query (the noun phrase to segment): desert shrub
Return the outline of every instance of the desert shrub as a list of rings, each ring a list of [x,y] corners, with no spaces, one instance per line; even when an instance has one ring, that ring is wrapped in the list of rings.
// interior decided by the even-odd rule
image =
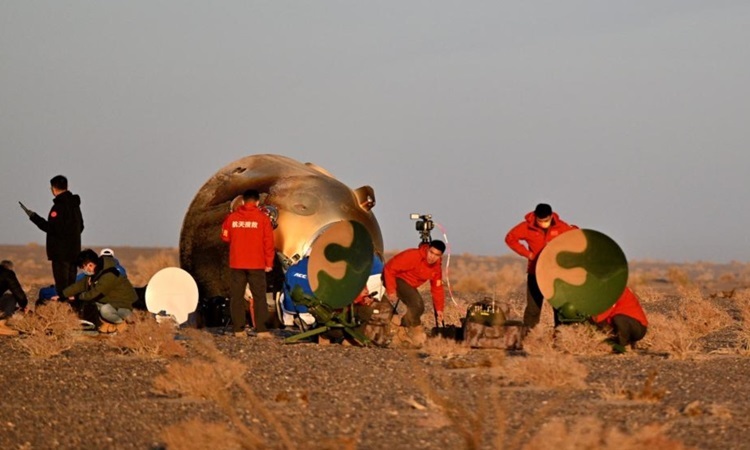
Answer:
[[[724,405],[712,403],[713,404],[705,404],[703,401],[695,400],[684,406],[680,411],[684,415],[689,417],[712,416],[722,419],[731,420],[733,416],[731,409]]]
[[[636,386],[628,388],[625,380],[618,378],[614,378],[610,383],[603,386],[599,392],[601,397],[606,400],[629,400],[650,403],[654,403],[659,401],[667,394],[665,389],[655,387],[655,382],[657,373],[654,371],[649,374],[642,387]]]
[[[79,319],[67,303],[59,302],[51,302],[37,308],[33,313],[25,314],[17,314],[11,317],[9,324],[20,332],[21,336],[15,343],[31,356],[45,358],[60,354],[73,346],[77,338],[77,333],[81,328]]]
[[[425,342],[419,352],[428,356],[440,358],[450,358],[467,354],[470,350],[467,346],[462,343],[455,340],[441,337],[430,337]]]
[[[708,285],[716,282],[716,276],[713,266],[700,265],[695,269],[698,270],[697,274],[693,279],[703,285]]]
[[[732,273],[724,273],[719,276],[719,281],[723,283],[735,283],[738,281],[736,275]]]
[[[115,347],[126,353],[149,357],[162,357],[185,356],[186,350],[180,341],[175,340],[176,329],[174,324],[168,322],[158,323],[149,312],[141,311],[134,311],[132,323],[126,330],[117,334],[107,341],[108,345]]]
[[[470,394],[463,390],[457,390],[452,379],[441,372],[425,372],[423,368],[415,358],[412,365],[414,373],[420,373],[415,379],[415,385],[423,395],[423,398],[418,399],[414,397],[404,398],[403,401],[418,410],[428,412],[431,416],[429,421],[432,426],[436,422],[441,422],[450,427],[464,442],[463,448],[474,449],[482,447],[483,434],[482,427],[484,420],[490,413],[490,398],[495,396],[475,396],[473,408],[468,406],[466,400]],[[494,367],[494,360],[489,358],[482,358],[487,367]],[[504,430],[504,422],[501,422],[494,431]]]
[[[238,412],[238,405],[246,405],[247,410],[259,415],[277,434],[281,445],[287,449],[295,447],[279,417],[273,414],[243,378],[248,369],[242,363],[231,359],[218,350],[209,334],[190,329],[186,334],[192,347],[198,356],[190,361],[175,363],[168,366],[165,374],[158,376],[154,381],[153,385],[156,392],[202,399],[213,402],[229,419],[237,437],[243,448],[269,448],[258,430],[254,430],[244,422]],[[215,429],[220,435],[214,437],[217,443],[228,429]],[[255,418],[251,421],[257,426],[261,426],[260,421]]]
[[[678,294],[681,298],[686,299],[702,298],[702,294],[701,289],[697,286],[693,284],[676,285],[676,290]]]
[[[739,352],[744,355],[750,355],[750,289],[745,289],[741,291],[738,291],[735,297],[740,313],[741,319],[740,328],[738,332],[739,348]]]
[[[141,286],[146,285],[152,276],[161,269],[168,267],[178,267],[179,264],[176,253],[164,250],[150,257],[138,256],[133,265],[132,269],[128,268],[128,277],[135,286]]]
[[[613,426],[606,426],[599,418],[589,417],[570,419],[570,425],[566,425],[565,420],[560,418],[555,418],[542,425],[541,429],[522,448],[526,450],[550,449],[563,450],[589,449],[612,450],[640,450],[646,448],[657,448],[663,450],[680,450],[689,448],[683,444],[666,436],[666,427],[654,424],[645,426],[629,434]]]
[[[694,291],[682,297],[679,308],[679,314],[684,321],[690,324],[690,328],[692,333],[699,337],[730,325],[734,322],[727,312],[720,309],[711,302],[707,300],[698,292]]]
[[[231,405],[231,393],[228,387],[233,385],[242,379],[246,369],[239,361],[226,360],[220,366],[208,360],[198,359],[186,362],[171,364],[166,368],[166,373],[157,377],[153,384],[156,391],[168,395],[176,395],[212,401],[220,406]]]
[[[657,313],[654,313],[649,316],[649,326],[647,334],[642,342],[646,346],[656,351],[665,352],[678,359],[684,359],[696,354],[703,348],[698,338],[699,337],[693,330],[691,324],[678,314],[669,316]]]
[[[745,286],[750,285],[750,264],[741,264],[738,268],[737,283]]]
[[[603,342],[608,337],[605,333],[592,324],[582,323],[576,323],[557,327],[554,342],[554,348],[563,353],[575,355],[592,355],[610,353],[611,347]]]
[[[703,348],[699,339],[713,332],[731,325],[733,321],[730,315],[702,296],[700,290],[693,286],[681,286],[677,288],[682,294],[676,311],[668,314],[653,313],[649,315],[649,330],[644,341],[645,345],[657,351],[666,352],[680,360],[696,354]]]
[[[545,302],[543,305],[540,317],[540,322],[532,329],[528,331],[523,343],[524,349],[533,354],[539,354],[556,353],[554,346],[554,312],[550,305]],[[524,295],[522,306],[518,306],[516,317],[521,317],[526,306],[526,300]]]
[[[688,274],[685,270],[675,266],[673,266],[668,269],[667,274],[667,279],[672,283],[678,287],[688,287],[693,285],[693,284]]]
[[[637,288],[637,294],[642,304],[653,303],[664,299],[664,294],[658,291],[652,287],[643,285]]]
[[[526,351],[531,354],[536,355],[554,354],[556,351],[554,347],[554,328],[547,326],[538,325],[532,329],[529,330],[523,341],[523,346]]]
[[[529,384],[540,387],[549,388],[586,388],[585,378],[588,374],[588,369],[571,355],[551,353],[538,356],[531,356],[524,358],[506,358],[504,375],[511,382],[515,384]]]

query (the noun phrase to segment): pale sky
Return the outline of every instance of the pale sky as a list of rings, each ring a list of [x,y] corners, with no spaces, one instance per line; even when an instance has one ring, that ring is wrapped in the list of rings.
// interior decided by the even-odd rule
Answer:
[[[730,262],[750,260],[750,2],[744,1],[397,1],[64,1],[0,0],[0,244],[44,243],[44,236],[17,206],[19,199],[45,218],[52,203],[48,180],[59,172],[69,178],[71,191],[81,196],[85,223],[84,246],[177,246],[184,214],[198,189],[220,168],[250,154],[275,153],[321,166],[353,188],[368,184],[375,188],[378,216],[387,250],[408,248],[419,243],[409,213],[430,213],[446,230],[453,254],[503,255],[510,252],[504,242],[505,233],[539,202],[549,202],[565,221],[606,233],[620,244],[629,259]]]

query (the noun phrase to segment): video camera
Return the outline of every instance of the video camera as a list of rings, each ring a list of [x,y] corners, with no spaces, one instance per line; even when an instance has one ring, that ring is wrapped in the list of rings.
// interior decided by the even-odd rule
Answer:
[[[416,229],[420,235],[420,239],[422,243],[428,243],[432,241],[431,235],[431,231],[434,227],[434,223],[430,214],[423,214],[413,213],[409,216],[411,220],[417,220],[416,225]]]

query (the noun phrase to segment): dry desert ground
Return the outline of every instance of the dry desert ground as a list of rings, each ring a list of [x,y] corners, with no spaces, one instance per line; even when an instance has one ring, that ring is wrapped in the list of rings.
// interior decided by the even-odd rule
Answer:
[[[0,449],[242,449],[246,448],[353,449],[644,449],[750,449],[750,293],[750,264],[672,263],[657,261],[631,261],[629,285],[639,294],[650,321],[648,334],[637,350],[618,356],[601,343],[604,334],[586,325],[561,326],[554,338],[550,308],[545,306],[542,323],[525,339],[523,352],[468,348],[456,341],[434,337],[418,350],[281,342],[290,330],[275,330],[273,339],[240,338],[223,334],[220,329],[176,329],[141,312],[136,323],[120,335],[101,337],[81,336],[64,304],[38,308],[33,318],[21,317],[26,334],[0,339]],[[448,275],[456,304],[449,302],[446,311],[447,322],[458,325],[470,303],[489,296],[506,305],[519,317],[525,300],[524,262],[512,256],[495,257],[453,254]],[[43,245],[1,246],[0,259],[13,259],[19,279],[33,301],[40,287],[52,283]],[[157,269],[177,264],[177,249],[113,247],[135,286],[143,286]],[[434,325],[429,306],[422,320],[428,328]]]

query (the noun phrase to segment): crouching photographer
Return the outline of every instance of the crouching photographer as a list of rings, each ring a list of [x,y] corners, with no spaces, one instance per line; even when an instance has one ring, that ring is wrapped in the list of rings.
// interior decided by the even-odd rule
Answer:
[[[432,300],[438,323],[442,323],[445,300],[442,279],[442,257],[446,249],[445,242],[438,240],[431,240],[429,232],[432,228],[431,216],[413,214],[411,219],[419,219],[417,223],[417,229],[420,233],[421,243],[418,248],[408,249],[397,254],[384,265],[383,277],[387,297],[393,302],[402,301],[408,310],[401,319],[401,328],[399,332],[406,340],[417,346],[421,345],[427,337],[421,323],[421,317],[425,309],[424,301],[417,288],[429,281]]]

